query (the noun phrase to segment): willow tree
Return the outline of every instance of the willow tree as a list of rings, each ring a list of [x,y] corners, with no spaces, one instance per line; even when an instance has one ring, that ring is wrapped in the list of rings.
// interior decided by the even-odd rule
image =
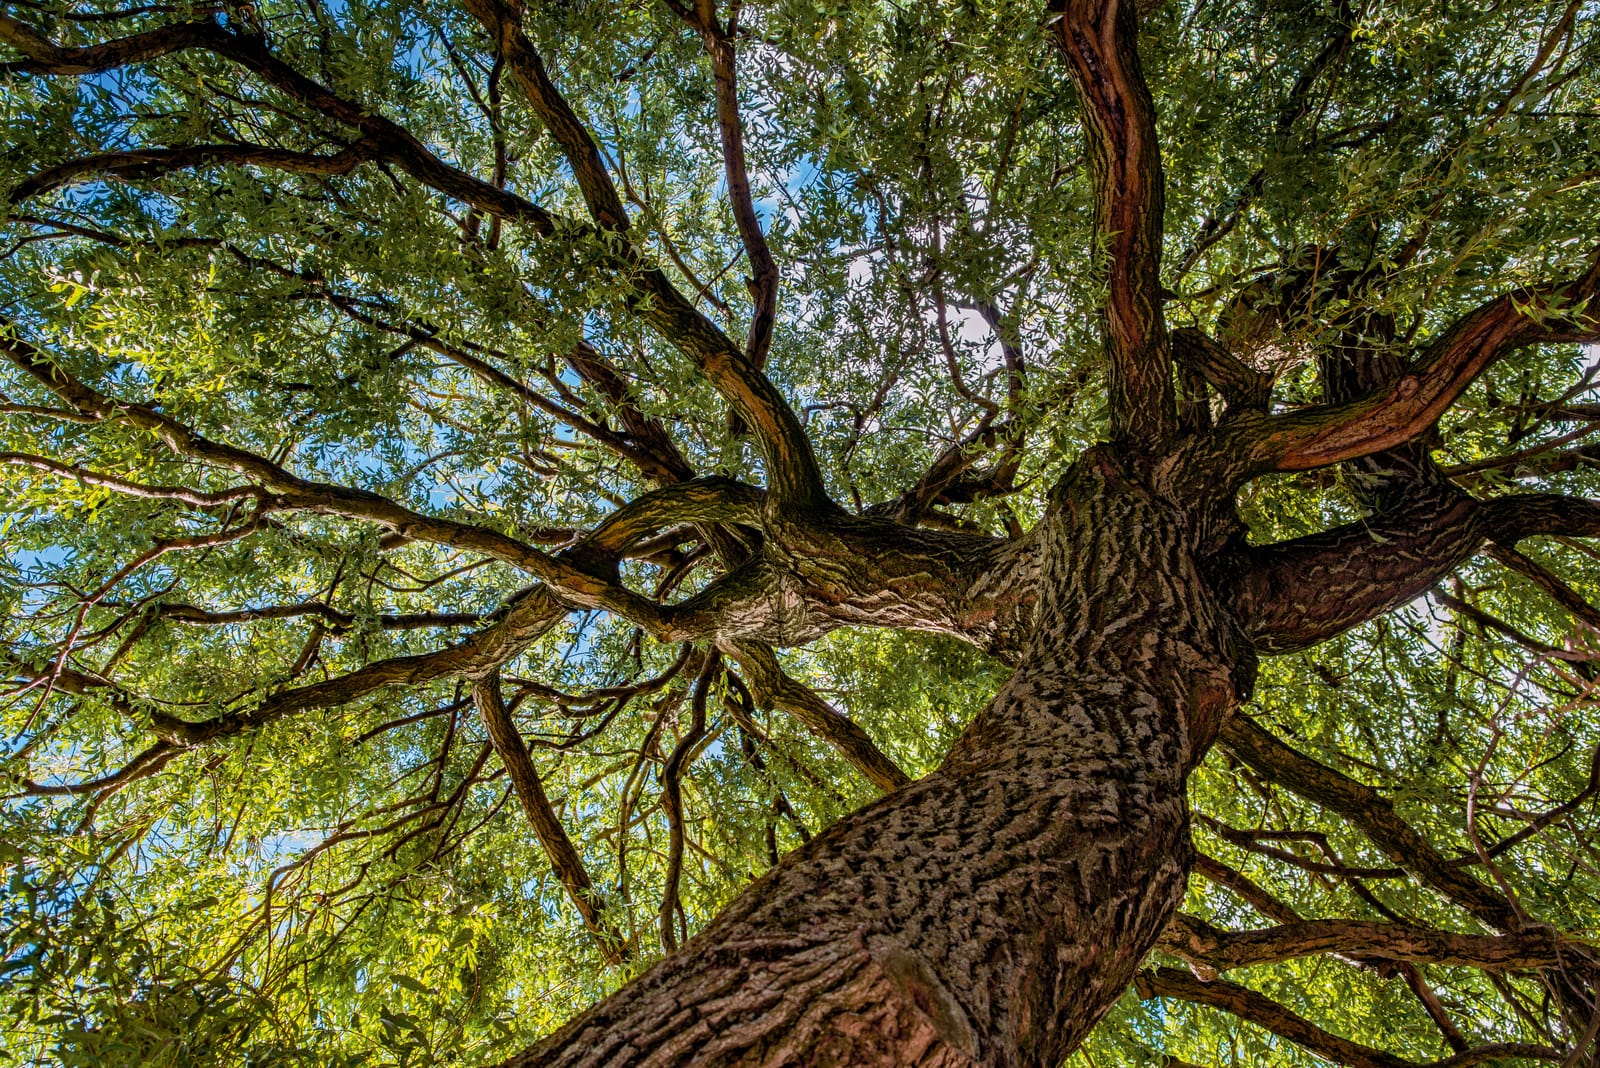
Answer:
[[[205,6],[21,0],[0,13],[5,120],[0,472],[4,471],[6,1045],[11,1062],[620,1065],[1032,1065],[1134,1063],[1594,1064],[1600,990],[1595,683],[1595,374],[1581,346],[1600,337],[1600,14],[1592,4],[1251,0],[1158,4],[799,3],[276,0]]]

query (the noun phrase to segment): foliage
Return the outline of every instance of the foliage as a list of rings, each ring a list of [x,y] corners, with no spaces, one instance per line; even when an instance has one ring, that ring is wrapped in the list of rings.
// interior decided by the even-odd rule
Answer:
[[[371,502],[556,553],[662,482],[662,465],[761,485],[773,464],[697,359],[653,324],[652,268],[730,338],[749,335],[760,289],[730,196],[711,51],[675,3],[547,3],[525,13],[525,30],[606,160],[632,220],[625,235],[587,223],[586,195],[559,139],[467,6],[321,0],[137,6],[27,0],[0,13],[3,331],[139,418],[74,409],[19,364],[0,363],[0,626],[4,639],[0,1064],[475,1064],[512,1052],[619,985],[795,846],[878,794],[861,768],[730,659],[727,669],[619,611],[566,603],[552,626],[495,661],[512,717],[630,959],[615,966],[551,865],[473,704],[474,674],[442,670],[317,700],[191,745],[162,724],[249,716],[278,696],[455,648],[512,613],[532,578],[512,553],[392,520]],[[769,0],[743,8],[734,40],[752,204],[780,274],[766,373],[798,414],[830,495],[855,511],[900,500],[929,468],[955,470],[916,517],[927,527],[1014,536],[1038,519],[1048,485],[1107,427],[1092,186],[1075,89],[1040,5]],[[1316,354],[1357,308],[1418,346],[1490,296],[1582,272],[1600,215],[1600,12],[1591,4],[1472,4],[1450,0],[1198,0],[1154,6],[1139,30],[1166,166],[1166,319],[1212,332],[1276,380],[1275,412],[1322,401]],[[1415,602],[1318,647],[1265,660],[1250,713],[1317,761],[1374,786],[1447,858],[1492,852],[1494,880],[1530,916],[1579,940],[1600,936],[1600,872],[1593,784],[1595,619],[1527,577],[1548,574],[1592,604],[1600,595],[1592,547],[1549,538],[1523,548],[1535,572],[1480,554]],[[1217,749],[1191,780],[1197,845],[1306,917],[1396,918],[1456,931],[1480,927],[1349,823]],[[1529,976],[1436,964],[1388,971],[1324,954],[1254,967],[1233,977],[1333,1032],[1418,1062],[1450,1054],[1427,997],[1473,1042],[1555,1043],[1563,1025]],[[1500,361],[1450,410],[1428,443],[1444,472],[1481,498],[1539,489],[1594,498],[1595,352],[1549,343]],[[1007,670],[951,636],[847,627],[780,652],[783,670],[847,715],[913,778],[931,769]],[[1147,1063],[1154,1052],[1213,1065],[1311,1062],[1310,1053],[1216,1009],[1129,993],[1078,1058],[1085,1065]],[[38,34],[68,48],[193,21],[250,41],[363,114],[387,117],[415,139],[400,151],[225,48],[190,47],[72,77],[40,71]],[[1350,470],[1326,468],[1253,481],[1238,503],[1258,545],[1360,519],[1371,505]],[[679,603],[733,567],[698,515],[623,560],[622,584]],[[264,476],[172,446],[161,419],[254,456],[312,488],[245,492]],[[525,199],[555,218],[548,230],[429,180],[418,158]],[[1195,878],[1185,910],[1230,930],[1262,924],[1235,893]],[[1272,301],[1313,262],[1369,281],[1321,302]],[[675,888],[664,776],[683,740],[682,875]]]

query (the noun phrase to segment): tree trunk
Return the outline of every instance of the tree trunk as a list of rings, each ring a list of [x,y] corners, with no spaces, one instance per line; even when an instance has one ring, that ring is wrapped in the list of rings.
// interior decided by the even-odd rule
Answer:
[[[1191,857],[1183,780],[1240,696],[1225,619],[1220,621],[1191,552],[1197,536],[1183,515],[1116,469],[1108,453],[1097,451],[1065,478],[1042,525],[1039,617],[1015,675],[976,717],[939,770],[850,816],[778,864],[681,950],[511,1063],[517,1065],[1057,1066],[1123,991],[1180,901]]]

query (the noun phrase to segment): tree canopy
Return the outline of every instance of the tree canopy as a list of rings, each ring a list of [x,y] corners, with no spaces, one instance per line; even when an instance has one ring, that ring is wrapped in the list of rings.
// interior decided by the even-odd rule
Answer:
[[[1,1064],[470,1065],[510,1056],[682,944],[754,879],[851,811],[930,772],[1009,674],[1033,603],[1022,560],[1056,481],[1096,442],[1215,450],[1230,564],[1213,575],[1260,660],[1252,697],[1187,783],[1198,857],[1181,912],[1074,1065],[1594,1063],[1600,916],[1600,566],[1600,348],[1600,36],[1596,4],[1381,0],[1174,0],[1120,13],[1132,58],[1077,38],[1076,3],[877,2],[233,0],[211,5],[22,0],[0,8],[0,686]],[[1134,96],[1094,95],[1105,63],[1131,65]]]

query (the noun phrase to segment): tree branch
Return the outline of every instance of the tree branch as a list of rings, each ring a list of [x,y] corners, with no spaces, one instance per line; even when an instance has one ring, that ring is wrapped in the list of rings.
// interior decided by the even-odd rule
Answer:
[[[1326,953],[1359,958],[1371,958],[1487,969],[1529,970],[1560,965],[1561,955],[1553,932],[1540,927],[1509,935],[1479,935],[1459,934],[1406,924],[1342,919],[1298,921],[1269,928],[1245,931],[1224,931],[1198,918],[1177,913],[1162,940],[1162,948],[1218,972]]]
[[[687,931],[675,928],[683,919],[679,888],[685,839],[681,779],[686,764],[694,755],[695,748],[706,738],[708,697],[711,687],[722,672],[721,654],[713,649],[706,654],[691,694],[691,725],[680,737],[661,768],[662,808],[668,820],[669,834],[668,862],[662,901],[658,914],[661,941],[664,951],[670,953],[676,950],[682,937],[687,937]]]
[[[1266,918],[1277,920],[1281,924],[1290,924],[1300,922],[1302,918],[1293,909],[1240,872],[1203,853],[1195,856],[1194,871],[1209,881],[1229,890]]]
[[[835,510],[825,491],[812,446],[794,412],[757,364],[693,306],[660,269],[641,262],[634,247],[623,238],[617,250],[630,267],[643,299],[636,302],[633,310],[694,362],[699,370],[757,433],[766,459],[774,505],[826,512]],[[563,151],[596,224],[604,231],[623,236],[630,227],[626,212],[593,138],[552,81],[538,53],[521,27],[521,6],[519,0],[466,0],[467,9],[482,23],[534,109]]]
[[[490,742],[506,770],[515,791],[556,876],[572,900],[607,961],[614,966],[627,962],[627,942],[621,932],[604,917],[605,899],[594,886],[581,857],[551,805],[524,742],[504,702],[497,668],[476,679],[472,691],[474,704],[485,727]]]
[[[1566,1054],[1550,1047],[1527,1044],[1500,1044],[1477,1047],[1431,1063],[1413,1062],[1330,1033],[1272,999],[1240,985],[1223,980],[1204,982],[1181,970],[1164,967],[1142,971],[1135,981],[1141,996],[1175,998],[1226,1011],[1292,1042],[1331,1062],[1351,1068],[1462,1068],[1512,1058],[1560,1061]]]
[[[911,782],[910,777],[882,752],[861,726],[837,710],[808,687],[784,673],[770,647],[754,640],[727,644],[727,649],[743,668],[758,702],[769,704],[789,714],[827,743],[884,792],[891,792]]]
[[[1553,494],[1521,494],[1481,502],[1461,492],[1429,492],[1390,512],[1315,535],[1244,550],[1229,573],[1236,617],[1261,653],[1279,654],[1307,648],[1417,598],[1492,539],[1502,556],[1520,539],[1537,535],[1600,537],[1600,503]],[[1540,585],[1583,619],[1581,601],[1563,596],[1554,586],[1542,581]]]
[[[1103,314],[1112,438],[1146,451],[1158,448],[1175,430],[1174,394],[1159,276],[1164,214],[1164,182],[1152,100],[1144,79],[1137,50],[1137,13],[1131,0],[1056,0],[1057,31],[1082,101],[1082,115],[1094,185],[1097,258],[1108,288]]]
[[[360,164],[379,157],[377,146],[363,139],[333,154],[323,155],[248,144],[201,144],[162,149],[146,149],[101,153],[75,159],[41,170],[14,187],[6,196],[13,203],[89,179],[104,176],[130,181],[159,177],[177,171],[211,165],[258,166],[291,173],[324,176],[347,174]]]
[[[744,146],[744,128],[739,109],[735,39],[740,0],[734,0],[726,28],[718,24],[713,4],[698,4],[693,9],[674,5],[679,14],[699,33],[712,66],[716,103],[716,112],[729,199],[750,266],[747,282],[753,305],[752,319],[745,348],[746,359],[758,370],[765,365],[775,323],[779,273],[763,233],[752,196]]]
[[[1600,314],[1588,306],[1600,291],[1600,261],[1598,257],[1582,277],[1563,284],[1521,289],[1486,302],[1445,330],[1394,382],[1355,400],[1252,421],[1239,427],[1254,472],[1303,470],[1326,466],[1389,449],[1409,441],[1431,427],[1477,377],[1506,353],[1531,344],[1600,340]]]
[[[612,244],[618,267],[638,289],[632,310],[684,353],[756,431],[765,453],[775,502],[802,510],[829,512],[835,509],[824,488],[812,446],[794,412],[768,378],[655,267],[644,263],[626,238]],[[419,182],[492,216],[526,224],[541,236],[556,233],[557,219],[534,203],[445,164],[401,126],[335,94],[274,56],[260,38],[232,33],[213,23],[196,23],[162,47],[166,53],[199,46],[238,63],[301,104],[360,131],[376,157],[392,163]],[[602,231],[623,235],[629,226],[625,211],[593,140],[554,85],[520,25],[520,6],[495,0],[470,0],[469,7],[496,41],[526,95],[566,155],[594,219]],[[12,22],[10,32],[27,54],[49,59],[55,47],[34,31]],[[562,220],[563,230],[581,237],[586,228]]]
[[[1172,332],[1171,341],[1173,356],[1179,365],[1196,373],[1222,396],[1230,410],[1266,410],[1272,389],[1272,377],[1244,364],[1203,331],[1192,328],[1182,328]]]
[[[694,470],[660,420],[646,415],[641,409],[625,379],[591,346],[581,343],[566,356],[567,363],[579,377],[605,398],[633,441],[637,442],[653,463],[641,466],[647,475],[660,483],[678,482],[694,477]]]
[[[1239,622],[1261,654],[1281,654],[1310,647],[1417,598],[1478,550],[1487,534],[1477,502],[1463,495],[1456,497],[1430,495],[1412,507],[1314,535],[1245,550],[1232,576],[1234,609]]]
[[[151,714],[151,727],[162,740],[177,746],[196,746],[259,727],[289,715],[315,708],[343,705],[396,685],[412,687],[450,677],[480,677],[512,658],[561,620],[568,610],[543,587],[533,587],[510,599],[498,619],[454,645],[431,653],[392,658],[372,663],[342,676],[272,694],[253,706],[193,722],[159,711]]]
[[[1527,579],[1574,617],[1588,627],[1600,630],[1600,610],[1548,569],[1515,549],[1504,545],[1495,545],[1489,551],[1489,555],[1504,566]]]
[[[671,525],[684,523],[758,521],[765,493],[720,475],[675,483],[644,494],[614,511],[581,541],[563,555],[578,561],[594,561],[597,566],[609,566],[614,573],[617,560],[634,544]]]
[[[362,617],[336,609],[325,603],[314,601],[296,604],[275,605],[235,610],[209,610],[194,605],[179,603],[160,603],[154,609],[154,614],[159,618],[190,625],[229,625],[267,619],[281,619],[314,616],[332,632],[347,631],[354,628]],[[466,626],[480,621],[482,617],[475,613],[426,613],[386,614],[369,617],[382,629],[403,630]]]
[[[1230,719],[1219,736],[1223,745],[1257,774],[1322,807],[1347,819],[1395,863],[1488,925],[1502,931],[1519,931],[1523,926],[1512,905],[1504,897],[1446,859],[1409,824],[1396,815],[1390,802],[1374,789],[1316,761],[1285,744],[1241,712]]]
[[[562,598],[590,607],[602,607],[657,630],[663,625],[657,606],[646,598],[514,538],[486,527],[422,515],[375,493],[300,478],[254,453],[204,438],[176,420],[145,405],[114,400],[73,378],[45,353],[15,335],[8,324],[0,323],[0,354],[79,411],[107,421],[122,422],[152,434],[173,452],[258,480],[271,494],[268,505],[372,521],[407,536],[482,553],[524,570],[549,584]]]
[[[92,46],[78,47],[59,47],[31,28],[0,11],[0,40],[22,52],[26,60],[0,65],[0,76],[16,73],[74,76],[92,74],[156,58],[186,49],[207,46],[218,29],[215,21],[205,20],[168,25]]]
[[[259,487],[246,486],[214,491],[206,491],[177,486],[148,485],[93,471],[32,454],[0,453],[0,464],[27,467],[84,483],[109,489],[122,495],[155,500],[172,500],[202,508],[211,508],[246,499],[259,499],[263,494]]]

